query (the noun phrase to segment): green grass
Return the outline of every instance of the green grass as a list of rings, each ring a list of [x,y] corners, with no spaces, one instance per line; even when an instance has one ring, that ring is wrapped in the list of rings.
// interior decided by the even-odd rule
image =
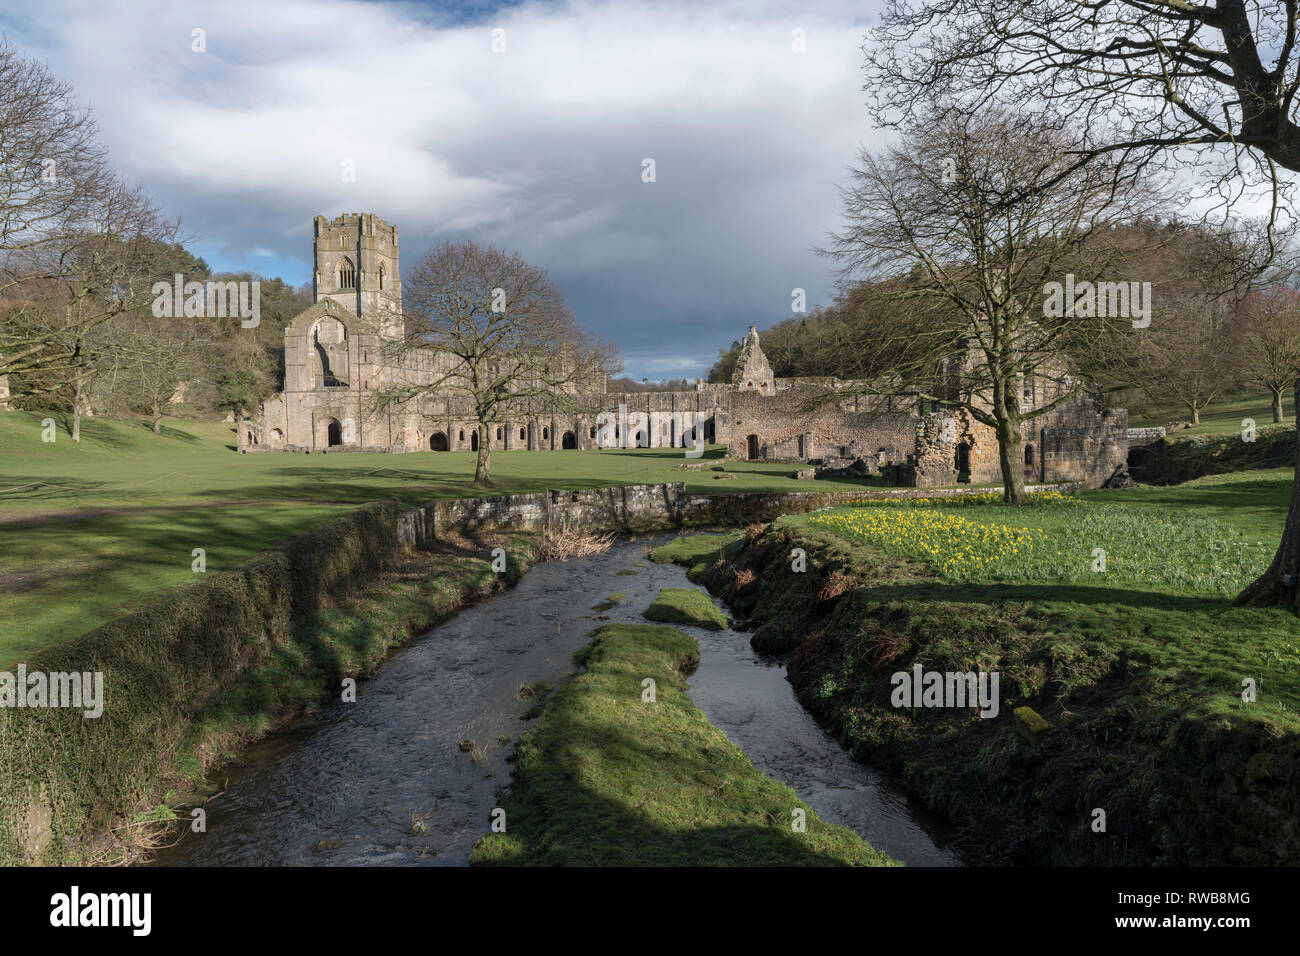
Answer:
[[[712,630],[723,630],[730,626],[730,618],[717,607],[705,592],[692,588],[669,587],[661,589],[655,599],[642,614],[649,620],[669,624],[680,624]]]
[[[520,741],[510,793],[503,801],[507,831],[484,838],[473,850],[471,863],[506,865],[665,865],[700,866],[889,865],[895,863],[847,829],[823,822],[792,790],[765,777],[689,700],[683,675],[699,663],[698,643],[692,637],[669,627],[609,624],[592,633],[595,641],[576,656],[587,670],[554,693],[538,722]],[[649,703],[642,694],[646,678],[655,681],[655,700]],[[806,832],[794,831],[795,810],[805,815]]]
[[[1191,484],[1159,490],[1167,511],[1126,502],[1137,495],[1123,490],[1064,496],[1052,492],[1018,508],[992,500],[948,503],[932,498],[930,505],[875,503],[825,509],[800,520],[863,540],[882,551],[921,560],[948,581],[1023,584],[1031,583],[1139,588],[1148,591],[1203,594],[1231,598],[1254,579],[1271,559],[1281,527],[1281,486],[1273,488],[1271,521],[1250,523],[1255,538],[1236,524],[1207,514],[1194,503],[1198,496]],[[1237,474],[1235,484],[1254,483]]]
[[[682,536],[651,550],[648,556],[651,561],[662,563],[672,563],[690,566],[701,563],[711,563],[719,557],[742,536],[738,533],[721,535],[711,535],[705,534]]]
[[[1272,400],[1268,391],[1249,391],[1222,398],[1200,412],[1200,425],[1170,433],[1170,437],[1179,437],[1241,433],[1243,419],[1252,418],[1258,430],[1272,425]],[[1164,426],[1173,421],[1190,421],[1190,414],[1185,407],[1169,405],[1154,408],[1140,415],[1130,415],[1129,427],[1149,427]],[[1289,392],[1283,397],[1283,410],[1285,421],[1293,425],[1295,421],[1293,398]]]
[[[236,454],[233,425],[189,421],[167,426],[158,437],[141,421],[84,419],[80,445],[71,442],[63,414],[49,414],[59,423],[55,443],[41,442],[43,413],[14,411],[0,415],[0,666],[28,657],[142,606],[162,591],[193,581],[193,549],[205,549],[207,571],[224,570],[356,506],[390,495],[411,506],[436,498],[479,496],[486,492],[472,483],[475,455],[471,452],[388,454]],[[493,493],[534,492],[549,488],[580,489],[625,484],[683,481],[690,492],[715,494],[765,490],[807,490],[807,484],[790,478],[789,464],[727,462],[735,481],[713,482],[711,473],[674,470],[683,461],[681,449],[492,453]],[[722,448],[712,447],[706,457],[721,458]]]
[[[1059,502],[1015,508],[998,503],[901,507],[874,504],[781,518],[776,526],[839,549],[847,566],[872,566],[883,553],[917,561],[937,577],[935,585],[895,575],[884,584],[880,599],[905,605],[911,630],[937,636],[927,650],[941,658],[968,659],[973,647],[1020,656],[1000,666],[1012,674],[1052,673],[1066,694],[1085,685],[1118,658],[1142,663],[1141,706],[1154,711],[1265,720],[1280,728],[1300,731],[1300,628],[1289,609],[1233,608],[1229,599],[1268,564],[1280,536],[1289,500],[1290,473],[1281,471],[1217,476],[1173,487],[1090,492],[1073,496],[1077,503]],[[981,529],[1033,529],[1033,545],[1016,554],[1006,542],[1025,539],[996,532],[986,539],[950,523],[957,517]],[[868,512],[880,518],[865,535],[844,522],[823,517]],[[1248,676],[1269,689],[1256,705],[1242,706],[1241,681]],[[1106,572],[1093,571],[1092,547],[1107,548]],[[918,529],[904,520],[914,516],[935,516],[935,525]],[[1025,677],[1021,695],[1032,696],[1037,678]],[[974,636],[967,647],[958,632],[968,628]]]

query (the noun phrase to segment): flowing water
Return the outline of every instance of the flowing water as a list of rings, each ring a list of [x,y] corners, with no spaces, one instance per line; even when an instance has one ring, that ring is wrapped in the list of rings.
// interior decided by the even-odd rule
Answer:
[[[474,842],[489,831],[497,790],[509,782],[508,752],[528,724],[520,719],[532,703],[519,690],[538,681],[557,682],[573,671],[572,653],[589,642],[586,634],[601,622],[591,606],[620,591],[626,598],[605,613],[612,620],[646,623],[640,614],[664,586],[690,586],[681,567],[646,562],[646,551],[671,537],[619,540],[605,555],[537,565],[513,588],[460,613],[398,651],[361,687],[356,703],[331,703],[293,729],[254,745],[209,780],[223,791],[206,804],[207,833],[189,833],[155,860],[158,865],[465,865]],[[874,771],[854,761],[797,703],[782,664],[756,656],[743,633],[685,628],[701,641],[701,665],[689,678],[691,699],[763,772],[789,785],[825,820],[849,826],[875,846],[911,865],[959,865],[944,829]]]

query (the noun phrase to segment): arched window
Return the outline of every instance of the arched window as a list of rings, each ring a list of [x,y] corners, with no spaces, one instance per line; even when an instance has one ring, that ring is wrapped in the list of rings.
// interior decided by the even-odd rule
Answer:
[[[465,439],[465,434],[464,430],[459,430],[459,441],[463,442]]]
[[[354,264],[346,256],[340,259],[338,270],[339,285],[340,289],[355,289],[357,286],[357,274]]]
[[[519,440],[526,440],[526,428],[521,427],[519,431]]]
[[[385,271],[385,266],[381,263],[378,270],[378,286],[381,291],[384,289],[386,272]]]
[[[543,428],[542,432],[542,436],[543,440],[549,440],[549,428]]]
[[[501,441],[503,438],[503,430],[500,426],[496,430],[496,440]]]
[[[1035,460],[1035,456],[1034,447],[1031,443],[1025,446],[1024,457],[1024,462],[1027,467],[1033,467]]]

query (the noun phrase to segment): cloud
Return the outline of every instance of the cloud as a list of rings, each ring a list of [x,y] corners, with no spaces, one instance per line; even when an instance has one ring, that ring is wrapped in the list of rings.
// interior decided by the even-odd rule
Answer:
[[[514,249],[549,271],[583,324],[624,347],[631,375],[656,375],[655,350],[676,357],[664,371],[698,375],[749,323],[765,326],[789,316],[791,288],[806,288],[810,305],[830,300],[833,268],[810,251],[838,221],[836,185],[870,131],[862,105],[860,44],[868,25],[862,3],[828,3],[811,12],[798,3],[580,2],[448,9],[342,0],[109,5],[67,1],[11,5],[3,27],[19,45],[45,60],[93,107],[116,162],[199,235],[198,251],[227,267],[258,268],[257,257],[301,263],[293,282],[309,278],[311,216],[369,210],[400,227],[404,265],[442,238],[468,238]],[[792,52],[793,30],[806,31],[807,53]],[[656,182],[641,181],[645,158],[655,161]],[[195,29],[201,29],[207,52],[193,52]],[[494,29],[506,48],[493,53]]]

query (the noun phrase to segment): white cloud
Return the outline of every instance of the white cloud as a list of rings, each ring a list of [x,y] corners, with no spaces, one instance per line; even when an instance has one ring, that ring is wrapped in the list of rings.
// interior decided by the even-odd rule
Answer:
[[[459,25],[417,6],[336,0],[182,3],[19,2],[5,28],[19,45],[46,60],[92,104],[116,161],[212,247],[231,257],[270,256],[301,261],[306,278],[312,215],[370,210],[401,227],[404,262],[440,238],[469,238],[514,248],[551,271],[585,324],[638,353],[674,332],[699,343],[698,373],[751,322],[764,326],[787,316],[790,287],[804,286],[814,302],[828,299],[832,269],[809,251],[838,220],[836,185],[870,131],[862,108],[860,43],[867,27],[863,3],[827,3],[810,12],[800,3],[576,2],[554,6],[527,4]],[[808,53],[791,52],[791,30],[807,31]],[[657,183],[641,182],[641,160],[656,159]],[[191,30],[205,29],[207,53],[191,52]],[[490,52],[493,28],[505,29],[506,53]],[[356,183],[342,181],[343,160],[355,162]]]

